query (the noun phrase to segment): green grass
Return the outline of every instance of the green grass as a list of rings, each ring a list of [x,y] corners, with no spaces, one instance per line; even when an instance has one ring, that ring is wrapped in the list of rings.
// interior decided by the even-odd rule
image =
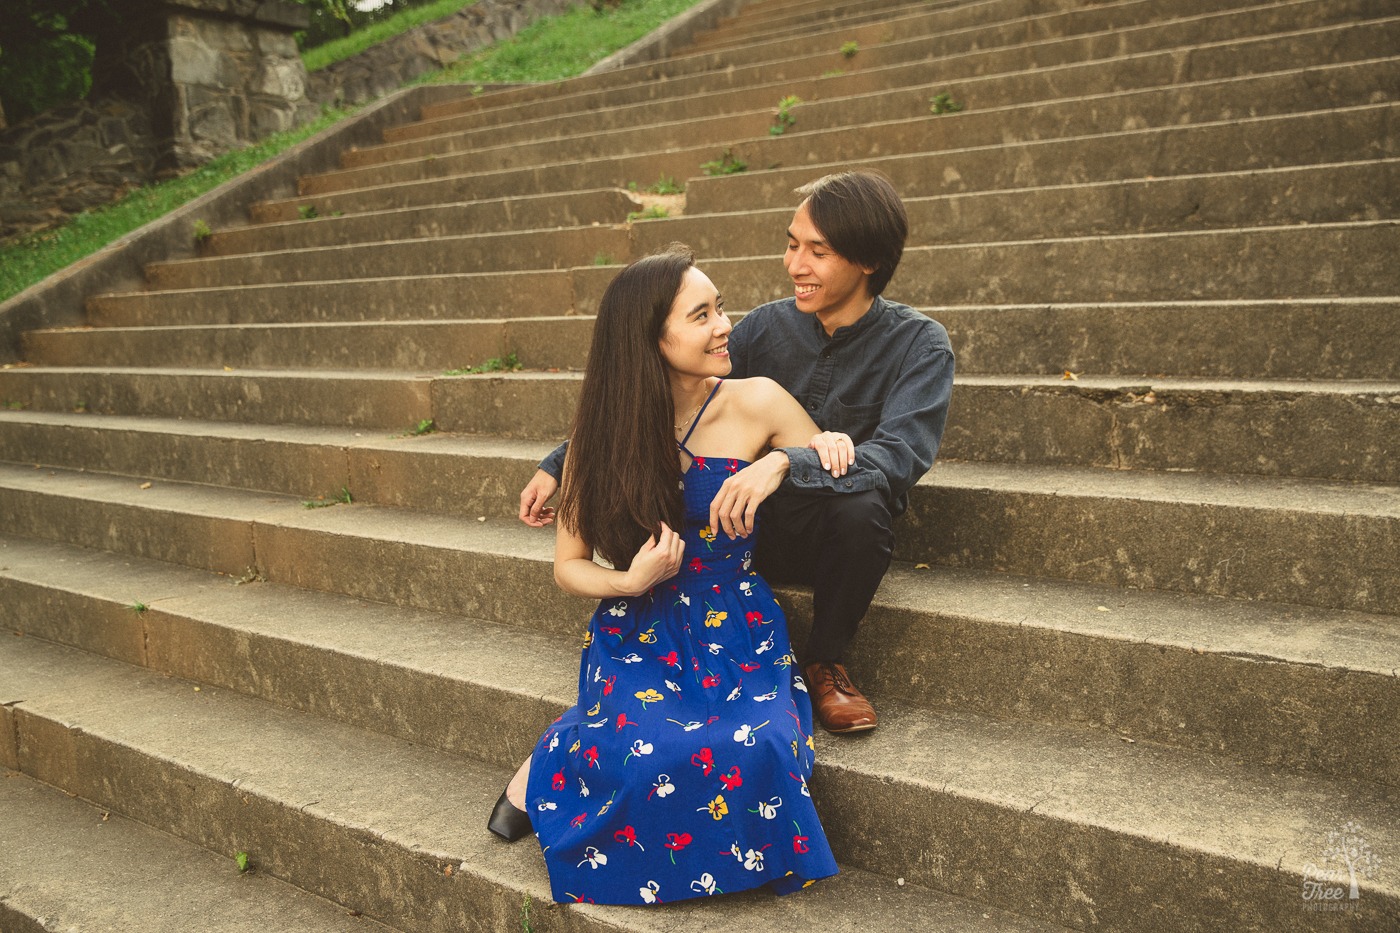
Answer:
[[[256,166],[357,110],[351,109],[328,111],[311,123],[291,131],[272,136],[251,147],[224,154],[187,175],[136,189],[115,203],[76,215],[62,227],[24,236],[0,248],[0,302],[7,299],[113,241]]]
[[[476,0],[438,0],[436,2],[405,10],[389,18],[356,31],[350,35],[334,40],[304,51],[302,57],[308,72],[319,70],[360,53],[375,44],[385,41],[422,24],[447,17],[461,9],[476,2]]]
[[[647,34],[666,21],[694,5],[697,0],[625,0],[618,8],[597,13],[586,3],[557,16],[537,21],[512,38],[467,56],[440,72],[419,80],[439,82],[509,83],[557,80],[578,75],[596,62]]]

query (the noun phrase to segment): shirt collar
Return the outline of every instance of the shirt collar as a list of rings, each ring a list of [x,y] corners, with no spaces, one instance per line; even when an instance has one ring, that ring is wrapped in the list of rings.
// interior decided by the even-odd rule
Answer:
[[[854,323],[837,329],[835,333],[828,337],[824,327],[815,315],[811,315],[812,325],[821,339],[825,342],[833,342],[851,339],[867,328],[873,325],[877,318],[884,315],[885,303],[881,294],[874,297],[871,308]]]

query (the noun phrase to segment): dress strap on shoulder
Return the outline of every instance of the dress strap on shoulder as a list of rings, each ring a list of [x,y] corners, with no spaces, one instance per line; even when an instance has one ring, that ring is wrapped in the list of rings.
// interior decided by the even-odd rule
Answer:
[[[693,459],[694,455],[687,449],[685,445],[702,419],[706,410],[718,391],[724,380],[720,378],[712,389],[694,418],[684,437],[677,444],[678,448]]]

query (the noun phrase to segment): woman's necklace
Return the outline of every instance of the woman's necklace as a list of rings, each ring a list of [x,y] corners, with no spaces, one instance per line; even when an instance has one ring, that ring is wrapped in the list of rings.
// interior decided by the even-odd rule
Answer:
[[[703,399],[683,422],[675,425],[676,432],[680,432],[692,422],[704,404]]]

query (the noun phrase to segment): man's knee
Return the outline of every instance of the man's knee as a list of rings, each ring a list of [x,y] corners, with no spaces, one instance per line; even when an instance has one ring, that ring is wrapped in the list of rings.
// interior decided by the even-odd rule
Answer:
[[[824,504],[826,515],[824,536],[828,542],[838,542],[848,550],[861,551],[869,549],[888,555],[893,545],[892,518],[890,507],[884,496],[876,490],[829,497]]]

